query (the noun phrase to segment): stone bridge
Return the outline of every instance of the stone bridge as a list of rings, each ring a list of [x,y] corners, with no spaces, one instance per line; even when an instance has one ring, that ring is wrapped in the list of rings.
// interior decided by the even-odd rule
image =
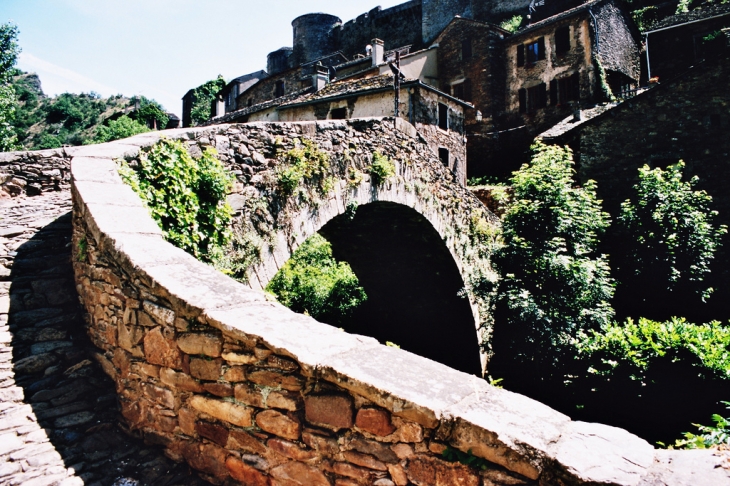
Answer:
[[[489,241],[492,218],[464,189],[458,187],[407,124],[392,130],[392,119],[340,122],[229,126],[169,131],[166,136],[187,140],[191,151],[214,144],[239,179],[233,201],[238,212],[237,234],[260,247],[260,258],[245,270],[248,286],[229,278],[165,242],[137,196],[119,178],[113,158],[135,159],[140,149],[158,139],[159,133],[56,153],[10,154],[1,159],[6,193],[36,192],[63,188],[70,158],[73,189],[73,239],[69,248],[78,292],[86,312],[87,332],[97,349],[87,351],[115,384],[124,427],[150,444],[162,445],[168,458],[188,463],[214,485],[234,481],[252,485],[384,485],[605,484],[633,485],[730,483],[727,452],[658,450],[627,431],[603,425],[577,422],[533,400],[487,384],[484,380],[400,349],[384,346],[373,338],[347,333],[272,303],[259,291],[298,245],[318,229],[333,241],[334,252],[346,256],[356,271],[378,264],[393,265],[387,277],[396,281],[390,291],[421,292],[430,299],[447,299],[435,289],[447,282],[446,295],[489,276],[488,254],[475,251],[475,240]],[[320,195],[306,189],[284,199],[273,195],[275,156],[296,145],[294,138],[314,140],[331,158],[338,181]],[[32,392],[46,367],[35,364],[54,357],[54,347],[31,347],[12,365],[20,377],[15,401]],[[489,337],[488,304],[467,293],[467,313],[471,320],[471,336]],[[396,177],[378,185],[363,175],[375,151],[396,161]],[[428,276],[423,269],[410,270],[421,258],[449,277],[417,285]],[[31,468],[31,461],[0,446],[0,459]],[[99,430],[80,420],[65,423],[65,432],[95,433]],[[431,331],[443,344],[452,324],[439,316],[440,329]],[[12,425],[4,436],[17,442],[25,429]],[[14,268],[10,288],[26,285]],[[369,250],[374,245],[393,253],[391,259]],[[41,415],[57,406],[52,402],[31,412]],[[11,308],[8,322],[12,329],[21,325]],[[374,313],[390,305],[384,295]],[[473,466],[443,459],[459,457]],[[414,237],[426,228],[432,236]],[[404,238],[388,226],[403,228]]]

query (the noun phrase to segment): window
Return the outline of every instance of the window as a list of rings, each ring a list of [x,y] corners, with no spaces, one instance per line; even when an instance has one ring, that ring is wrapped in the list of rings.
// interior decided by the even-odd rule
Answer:
[[[579,74],[576,72],[570,76],[558,79],[555,79],[550,82],[550,105],[563,105],[571,101],[576,101],[580,99]]]
[[[344,108],[340,108],[332,109],[330,113],[331,119],[346,119],[347,117],[347,108],[343,107]]]
[[[521,89],[518,91],[519,105],[519,113],[535,113],[538,109],[546,107],[547,101],[547,87],[545,83],[525,89]]]
[[[439,158],[442,163],[445,167],[449,167],[449,151],[447,148],[439,147],[438,152]]]
[[[570,50],[570,26],[566,26],[556,30],[555,35],[555,39],[556,53],[558,56],[562,56]]]
[[[452,85],[452,94],[453,96],[462,100],[470,102],[472,101],[471,84],[470,80],[468,78],[462,82],[457,84]]]
[[[462,40],[461,53],[462,60],[468,60],[472,58],[472,46],[471,39],[466,39]]]
[[[448,106],[442,103],[439,103],[438,106],[438,127],[444,130],[448,130]]]
[[[253,102],[252,98],[249,98],[247,102],[247,106],[250,107],[251,107]]]
[[[275,91],[275,97],[280,97],[284,95],[285,90],[284,81],[280,80],[276,82]]]
[[[533,42],[528,44],[518,45],[517,48],[517,66],[526,66],[528,67],[534,65],[537,61],[545,59],[545,48],[544,37],[541,37]]]

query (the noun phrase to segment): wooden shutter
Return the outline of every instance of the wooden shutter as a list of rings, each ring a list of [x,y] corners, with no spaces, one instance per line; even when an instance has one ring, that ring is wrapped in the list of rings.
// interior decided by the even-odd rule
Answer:
[[[518,93],[519,103],[519,113],[525,113],[527,108],[526,103],[526,90],[524,89],[519,89]]]

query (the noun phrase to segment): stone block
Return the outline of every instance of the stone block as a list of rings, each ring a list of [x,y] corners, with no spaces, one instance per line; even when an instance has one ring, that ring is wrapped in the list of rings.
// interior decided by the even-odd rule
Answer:
[[[263,396],[260,390],[249,384],[237,384],[234,389],[234,395],[237,401],[259,408],[265,408]]]
[[[355,450],[363,454],[371,455],[384,462],[391,463],[398,462],[399,458],[395,452],[389,447],[387,445],[377,441],[365,439],[354,435],[344,442],[345,448],[349,450]],[[411,446],[405,446],[409,448]]]
[[[370,408],[361,408],[358,412],[356,418],[355,425],[363,431],[379,436],[385,436],[389,435],[396,430],[391,421],[390,413],[382,409]]]
[[[180,369],[182,357],[180,352],[175,343],[165,338],[162,334],[161,328],[157,327],[147,332],[144,337],[144,346],[145,358],[149,363],[175,369]]]
[[[266,432],[273,434],[286,439],[295,440],[299,440],[301,431],[301,425],[296,417],[286,415],[275,410],[266,410],[256,414],[256,422],[259,427]]]
[[[178,412],[178,424],[181,431],[185,434],[189,436],[194,436],[196,432],[195,426],[196,422],[196,413],[192,410],[183,406]]]
[[[295,411],[299,409],[302,401],[299,395],[294,392],[282,391],[270,391],[266,399],[266,407],[282,409],[289,411]]]
[[[175,398],[173,394],[170,390],[150,384],[143,384],[142,389],[145,395],[153,401],[171,410],[175,408]]]
[[[390,475],[394,483],[398,486],[407,486],[409,482],[407,474],[405,470],[401,465],[397,464],[388,464],[388,470]]]
[[[235,383],[239,382],[243,382],[247,380],[245,374],[245,368],[242,366],[232,366],[226,370],[223,374],[223,379],[228,382]]]
[[[252,424],[253,409],[221,400],[211,399],[200,396],[194,396],[189,399],[188,404],[193,408],[220,420],[242,427],[250,427]]]
[[[195,423],[195,431],[202,437],[204,437],[226,448],[227,445],[229,433],[228,429],[220,425],[208,422],[199,421]]]
[[[353,399],[348,395],[309,395],[304,398],[305,414],[306,420],[312,424],[336,430],[344,428],[351,428],[353,425]]]
[[[325,475],[317,468],[293,461],[281,465],[274,468],[270,471],[271,476],[276,479],[282,481],[284,485],[301,486],[331,486],[331,484]]]
[[[312,450],[307,450],[302,448],[296,444],[282,439],[269,439],[267,442],[267,446],[272,450],[284,456],[301,462],[305,462],[313,459],[317,457],[316,451]]]
[[[151,316],[159,324],[165,326],[173,326],[175,321],[175,313],[171,309],[161,306],[149,301],[144,301],[142,304],[143,310]]]
[[[463,485],[464,486],[479,486],[480,482],[479,476],[468,467],[458,463],[453,463],[427,456],[420,455],[409,460],[406,469],[407,476],[410,481],[418,485],[441,486]]]
[[[229,456],[227,459],[225,464],[228,471],[232,478],[247,486],[269,486],[270,484],[269,477],[264,474],[253,467],[238,459],[233,456]]]
[[[194,358],[190,357],[190,372],[193,377],[203,380],[216,381],[220,378],[222,371],[222,367],[223,361],[220,359],[209,359]]]
[[[326,456],[333,456],[339,453],[340,449],[337,440],[333,438],[327,437],[314,433],[310,430],[306,430],[302,432],[302,441],[308,446]]]
[[[368,482],[372,479],[373,475],[371,470],[350,464],[345,462],[335,462],[333,465],[333,469],[336,474],[354,479],[363,482]]]
[[[192,355],[204,355],[215,358],[220,357],[222,349],[222,341],[220,337],[211,334],[197,333],[187,333],[179,336],[177,342],[179,349],[185,353]]]
[[[234,390],[232,385],[228,383],[214,382],[216,383],[204,383],[203,386],[204,390],[211,394],[221,397],[229,397],[234,395]]]
[[[387,471],[386,465],[372,456],[352,451],[345,451],[343,454],[346,461],[350,463],[370,469],[381,471]]]
[[[245,431],[234,429],[230,429],[228,441],[226,448],[229,449],[238,450],[255,454],[263,454],[267,453],[266,447],[257,439],[249,433]]]
[[[159,375],[161,382],[173,388],[196,393],[200,393],[204,391],[203,386],[198,381],[186,374],[181,372],[177,372],[169,368],[161,368]]]
[[[203,444],[193,441],[186,441],[178,446],[182,455],[191,467],[198,470],[211,475],[220,480],[228,476],[228,470],[225,464],[226,458],[228,454],[226,450],[214,444]]]
[[[257,370],[247,374],[248,380],[254,383],[275,388],[279,387],[291,391],[298,391],[302,389],[303,385],[303,380],[295,375],[286,375],[272,371],[264,370]]]

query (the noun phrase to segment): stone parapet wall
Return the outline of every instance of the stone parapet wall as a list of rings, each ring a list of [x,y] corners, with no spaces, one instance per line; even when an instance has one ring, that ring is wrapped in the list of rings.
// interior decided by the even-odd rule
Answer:
[[[156,136],[146,135],[115,143],[82,148],[72,159],[74,230],[72,252],[79,295],[88,313],[89,335],[100,350],[95,356],[117,385],[122,414],[129,429],[166,448],[169,457],[186,461],[213,483],[236,482],[249,485],[362,485],[625,484],[725,484],[729,479],[721,457],[706,451],[655,451],[648,443],[618,428],[575,421],[531,399],[494,387],[477,378],[366,337],[348,334],[268,301],[264,294],[240,284],[166,242],[136,195],[119,179],[113,157],[133,157],[139,147],[152,143]],[[483,459],[480,469],[442,459],[442,453],[447,447]],[[171,136],[188,139],[214,138],[221,128],[168,131]]]
[[[36,196],[44,192],[68,189],[70,184],[70,159],[75,149],[71,148],[56,149],[28,152],[18,152],[0,153],[0,197],[12,197],[20,195]]]

